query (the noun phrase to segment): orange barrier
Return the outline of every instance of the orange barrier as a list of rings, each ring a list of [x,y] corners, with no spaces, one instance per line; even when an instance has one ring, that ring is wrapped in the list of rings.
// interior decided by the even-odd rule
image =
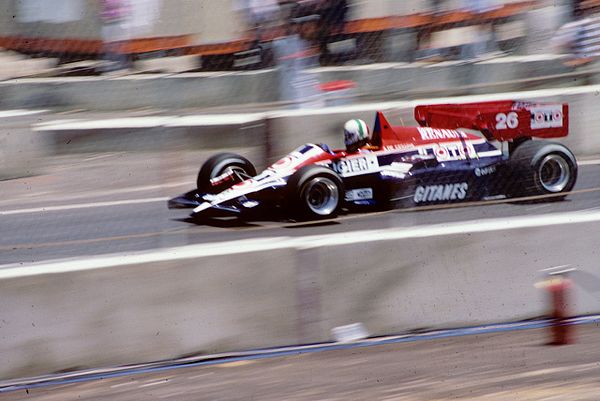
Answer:
[[[224,43],[217,44],[203,45],[194,45],[185,47],[183,51],[185,55],[214,56],[212,55],[228,55],[247,50],[250,48],[250,41],[242,39],[236,41]]]
[[[88,54],[100,54],[102,47],[102,40],[90,40],[72,39],[68,38],[64,39],[37,38],[31,37],[18,37],[0,37],[0,47],[28,54],[35,53]]]
[[[25,37],[0,37],[0,47],[28,54],[35,53],[60,54],[71,55],[75,54],[84,55],[98,55],[103,53],[103,41],[96,39],[75,39],[71,38],[59,39]],[[169,37],[143,38],[130,40],[122,42],[121,52],[127,54],[140,54],[158,51],[183,49],[191,44],[192,40],[189,35],[181,35],[183,36]]]

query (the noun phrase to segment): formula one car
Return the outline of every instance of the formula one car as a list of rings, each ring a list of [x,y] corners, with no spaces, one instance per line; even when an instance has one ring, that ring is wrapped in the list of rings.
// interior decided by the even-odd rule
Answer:
[[[539,104],[510,101],[417,106],[414,114],[419,127],[392,126],[381,112],[377,113],[370,144],[355,153],[332,149],[322,144],[304,144],[257,175],[255,168],[245,157],[229,153],[217,154],[206,161],[199,171],[196,189],[169,201],[168,208],[193,208],[192,216],[203,217],[236,216],[247,217],[260,210],[270,212],[278,210],[293,219],[311,220],[335,217],[342,210],[362,209],[366,206],[386,208],[453,203],[505,197],[557,200],[565,198],[575,184],[577,176],[577,164],[573,153],[562,144],[539,139],[563,137],[568,134],[568,104]]]

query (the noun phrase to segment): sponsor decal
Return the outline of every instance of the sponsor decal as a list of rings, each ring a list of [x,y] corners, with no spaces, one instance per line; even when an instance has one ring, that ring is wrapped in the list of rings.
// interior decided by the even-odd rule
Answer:
[[[456,139],[467,138],[468,136],[463,132],[455,130],[444,129],[440,129],[425,127],[418,127],[418,130],[423,140],[428,140],[451,139]]]
[[[347,201],[351,201],[366,200],[373,199],[373,192],[372,188],[359,188],[361,189],[349,190],[351,191],[346,191],[345,196],[345,200]]]
[[[474,171],[475,175],[478,177],[486,176],[489,175],[494,174],[497,170],[496,166],[488,166],[486,167],[480,168],[476,168]]]
[[[412,169],[413,165],[412,163],[397,162],[393,162],[390,166],[383,166],[381,169],[381,175],[384,176],[397,178],[404,179],[407,173]]]
[[[437,144],[433,147],[433,151],[437,160],[441,162],[445,161],[460,160],[466,160],[468,156],[468,158],[473,159],[478,158],[477,152],[474,147],[471,143],[451,143],[447,144]]]
[[[410,150],[415,149],[415,145],[411,143],[401,143],[399,144],[387,145],[382,149],[386,151],[395,150]]]
[[[333,170],[344,177],[358,175],[366,173],[379,171],[379,164],[376,155],[366,155],[361,157],[355,157],[343,159],[333,163]]]
[[[553,106],[535,107],[530,107],[531,117],[531,128],[534,129],[557,128],[563,127],[563,109],[562,105],[551,105]]]
[[[461,183],[454,183],[442,185],[418,186],[415,193],[414,198],[414,203],[432,202],[445,201],[464,200],[466,197],[468,189],[468,185],[465,181]]]

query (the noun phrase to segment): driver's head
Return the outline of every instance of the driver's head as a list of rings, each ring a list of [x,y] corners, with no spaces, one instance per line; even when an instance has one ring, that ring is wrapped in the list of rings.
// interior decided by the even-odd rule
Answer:
[[[355,152],[361,147],[367,144],[369,140],[369,129],[367,125],[363,120],[358,119],[354,119],[346,122],[344,126],[344,139],[347,151],[350,152]]]

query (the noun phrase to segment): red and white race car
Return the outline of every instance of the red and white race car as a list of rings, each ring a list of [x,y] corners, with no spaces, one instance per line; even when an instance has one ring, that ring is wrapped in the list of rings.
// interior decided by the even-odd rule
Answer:
[[[542,104],[514,101],[417,106],[414,114],[419,127],[392,126],[381,112],[377,113],[370,145],[354,153],[332,149],[322,144],[304,144],[258,174],[250,161],[239,155],[228,153],[217,154],[206,161],[199,171],[196,189],[168,201],[169,208],[193,208],[193,216],[234,216],[249,217],[257,211],[272,212],[279,211],[294,219],[319,219],[333,217],[343,210],[363,209],[367,206],[387,208],[452,203],[503,197],[529,197],[552,200],[563,199],[572,189],[577,179],[577,162],[572,152],[565,145],[545,139],[567,136],[568,132],[568,104]]]

